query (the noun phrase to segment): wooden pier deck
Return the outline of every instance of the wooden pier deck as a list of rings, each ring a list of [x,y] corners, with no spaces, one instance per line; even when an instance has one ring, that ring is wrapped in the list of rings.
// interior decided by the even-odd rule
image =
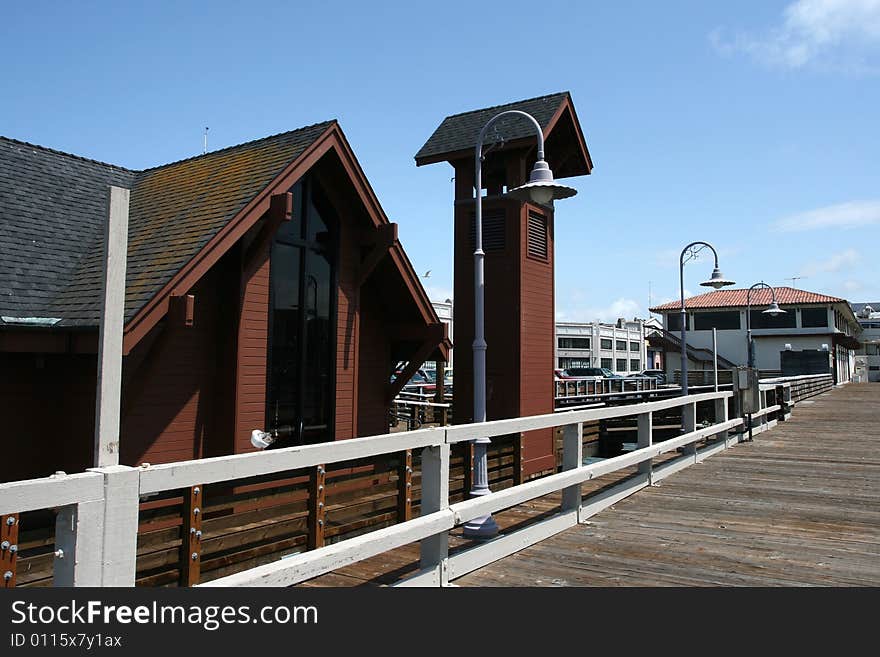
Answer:
[[[683,471],[616,504],[580,525],[454,581],[463,586],[880,586],[880,384],[850,384],[800,403],[789,421]],[[306,582],[304,586],[348,586],[388,584],[417,571],[418,545],[410,545]],[[495,515],[502,529],[559,509],[559,497],[555,494]],[[461,549],[464,539],[452,534],[449,548]],[[585,493],[604,483],[598,480],[585,487]]]
[[[880,384],[850,384],[800,403],[790,420],[735,447],[643,490],[594,516],[589,524],[580,525],[455,581],[464,586],[880,586]]]

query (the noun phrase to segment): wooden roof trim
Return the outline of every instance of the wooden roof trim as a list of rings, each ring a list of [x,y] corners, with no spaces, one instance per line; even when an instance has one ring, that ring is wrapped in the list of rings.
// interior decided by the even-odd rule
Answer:
[[[284,192],[334,146],[338,123],[334,121],[330,126],[237,214],[185,265],[172,278],[125,326],[123,341],[123,353],[127,355],[131,350],[168,311],[170,298],[185,293],[256,223],[269,208],[271,195],[282,187]]]
[[[185,294],[270,208],[272,194],[288,189],[325,155],[332,149],[336,152],[374,226],[390,223],[338,123],[334,121],[329,127],[231,220],[129,321],[124,330],[123,353],[127,355],[131,350],[169,310],[170,297]],[[399,244],[395,244],[390,253],[425,322],[429,324],[441,323],[414,269]]]
[[[590,174],[593,168],[593,163],[587,147],[584,135],[572,101],[570,95],[567,95],[559,110],[558,115],[551,119],[550,125],[555,125],[566,109],[570,112],[573,124],[578,141],[578,145],[587,167],[587,173]]]

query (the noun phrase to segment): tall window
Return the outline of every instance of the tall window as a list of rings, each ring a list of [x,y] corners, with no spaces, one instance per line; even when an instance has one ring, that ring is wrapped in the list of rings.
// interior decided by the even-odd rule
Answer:
[[[633,371],[638,371],[640,368],[640,360],[638,359],[631,359],[630,362],[630,370]]]
[[[630,345],[630,351],[632,352],[636,352],[640,351],[640,344],[637,342],[630,342],[629,347]]]
[[[601,358],[600,367],[608,369],[612,369],[612,359],[610,358]]]
[[[279,227],[271,248],[271,260],[266,413],[266,424],[269,429],[282,429],[290,437],[282,444],[319,442],[332,439],[334,338],[333,319],[335,305],[336,219],[318,185],[307,179],[293,186],[294,210],[292,219]]]
[[[627,371],[627,359],[623,358],[624,359],[616,359],[616,371],[623,372]]]

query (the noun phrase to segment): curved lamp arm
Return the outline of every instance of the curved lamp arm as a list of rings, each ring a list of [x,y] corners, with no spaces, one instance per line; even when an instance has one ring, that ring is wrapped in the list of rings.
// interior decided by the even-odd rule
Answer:
[[[682,269],[686,261],[684,255],[695,246],[708,247],[713,252],[715,263],[715,267],[718,268],[719,264],[718,255],[716,249],[709,243],[701,241],[696,241],[686,246],[682,251],[680,257],[680,265]],[[689,259],[695,257],[698,252],[702,250],[702,248],[694,251]]]
[[[776,303],[775,293],[775,289],[762,281],[753,285],[748,289],[747,294],[747,308],[750,308],[751,300],[750,302],[752,290],[758,288],[765,288],[770,290],[771,294],[772,302]]]

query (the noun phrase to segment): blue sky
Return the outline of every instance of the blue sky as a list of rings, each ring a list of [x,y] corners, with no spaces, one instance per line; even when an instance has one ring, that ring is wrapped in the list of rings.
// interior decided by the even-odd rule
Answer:
[[[880,119],[880,0],[765,0],[750,2],[400,2],[349,3],[265,2],[32,2],[6,4],[0,15],[0,68],[5,85],[0,111],[0,134],[132,168],[145,168],[202,153],[204,127],[209,126],[209,148],[215,149],[337,117],[390,218],[399,223],[402,243],[435,299],[451,295],[452,169],[444,164],[415,168],[413,156],[445,115],[564,90],[570,90],[596,167],[592,175],[567,181],[579,189],[578,197],[556,204],[556,316],[572,321],[647,315],[649,287],[655,304],[678,297],[678,251],[691,240],[707,240],[719,248],[723,273],[745,287],[759,281],[796,286],[859,301],[880,301]],[[686,288],[695,294],[712,269],[708,258],[686,265]]]

